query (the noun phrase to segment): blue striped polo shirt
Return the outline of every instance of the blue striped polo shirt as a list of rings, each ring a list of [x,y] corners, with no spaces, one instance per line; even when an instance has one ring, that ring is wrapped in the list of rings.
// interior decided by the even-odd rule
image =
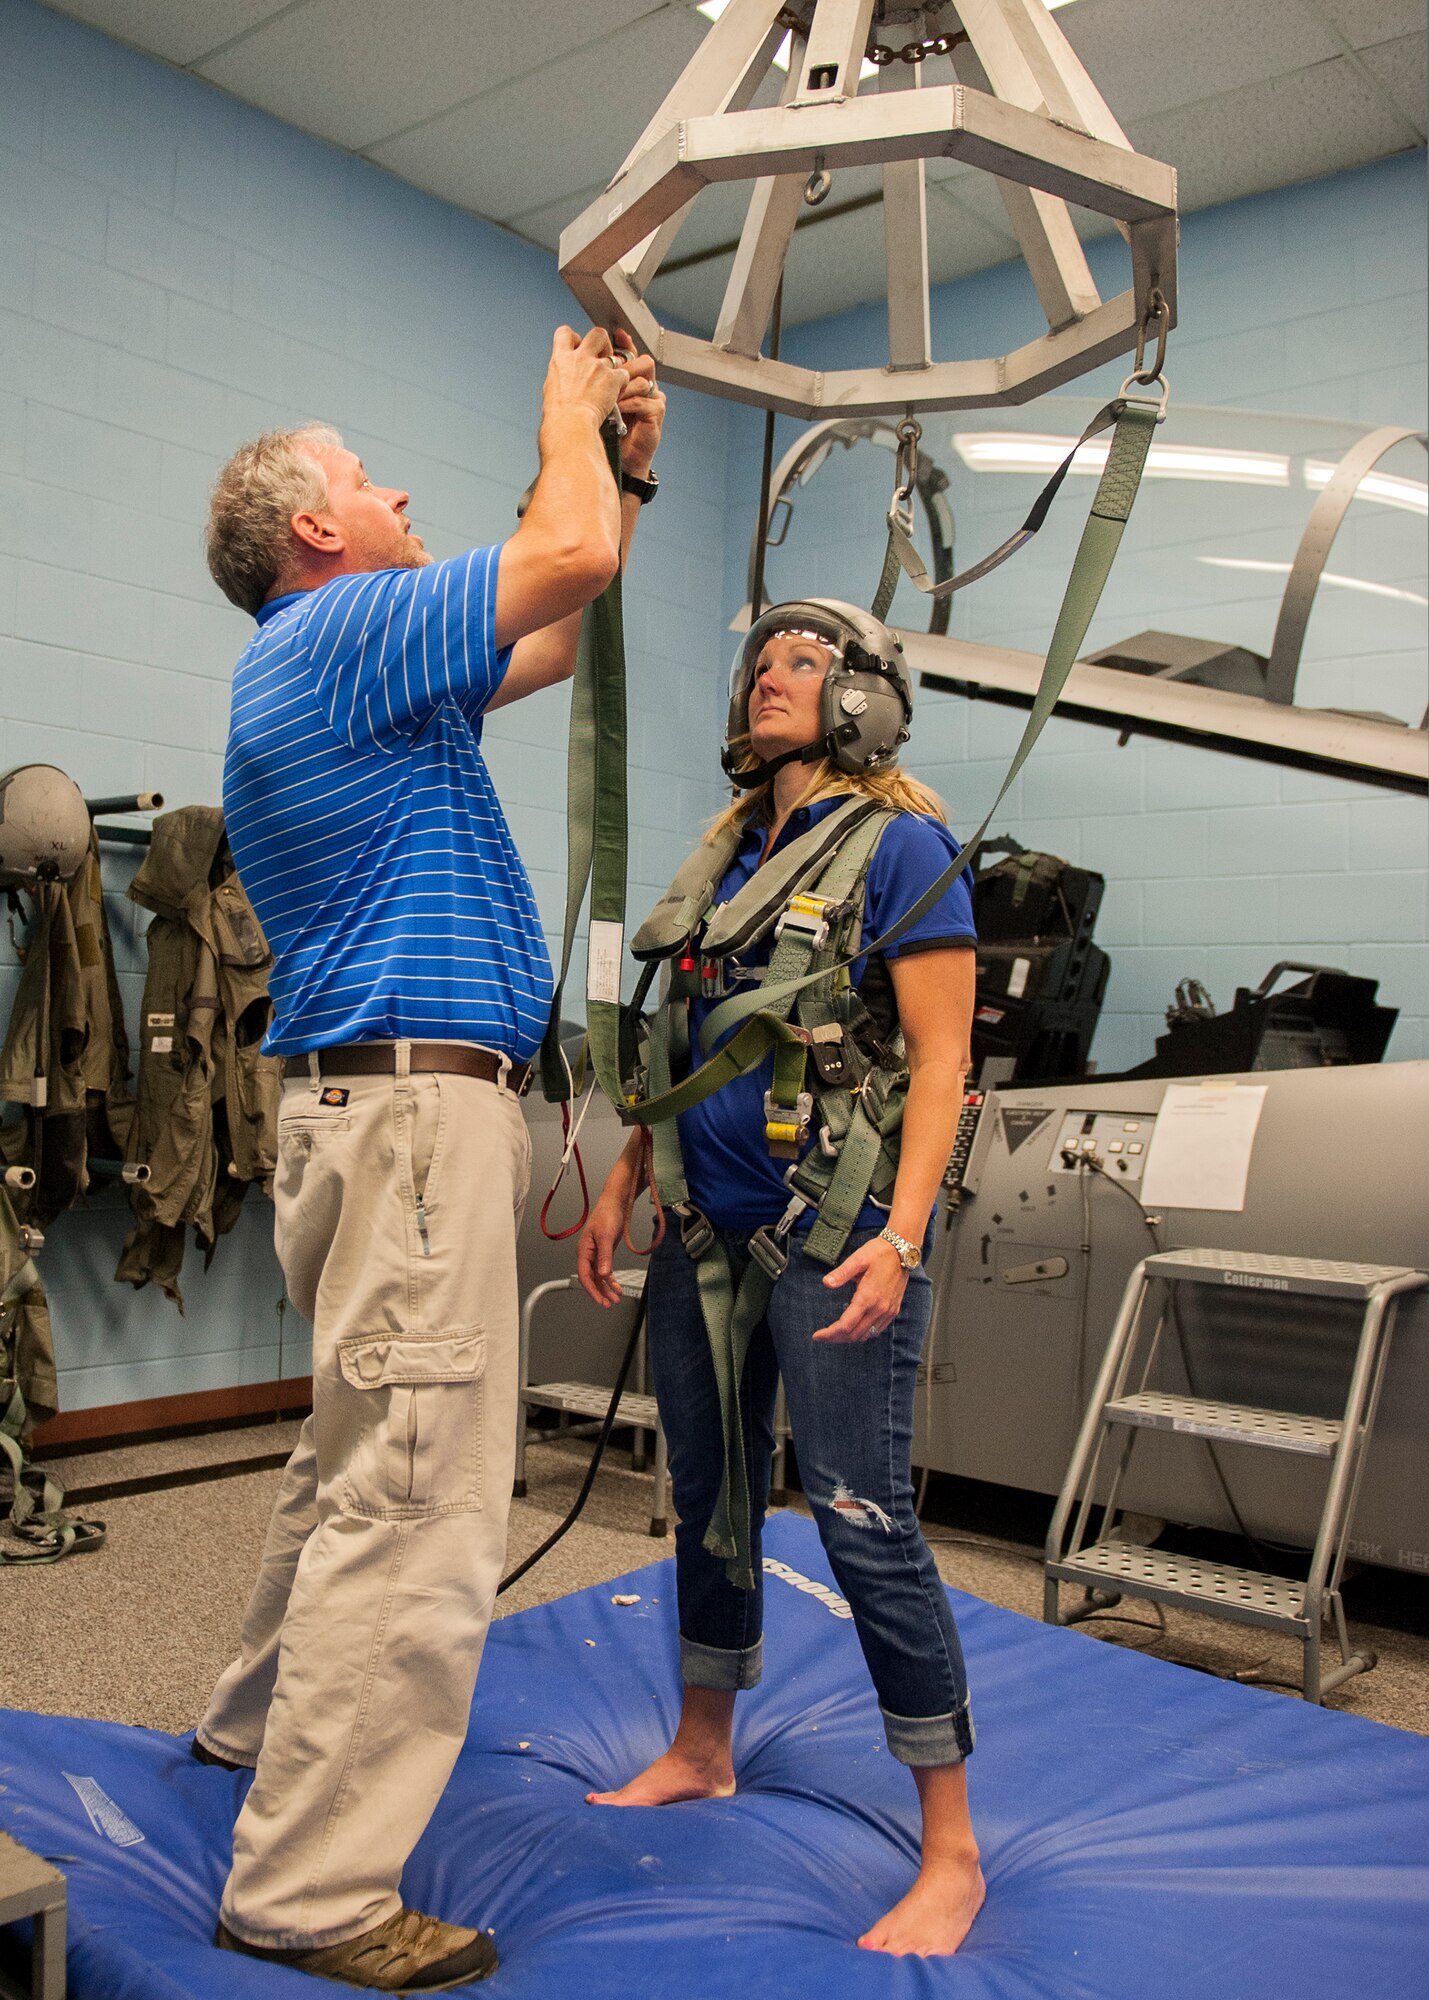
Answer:
[[[266,603],[236,670],[222,794],[228,833],[240,877],[275,954],[271,991],[275,1012],[263,1049],[283,1056],[364,1040],[414,1039],[474,1042],[526,1061],[540,1045],[552,995],[552,971],[533,893],[480,752],[482,716],[509,664],[510,650],[495,644],[495,603],[499,548],[486,548],[417,570],[387,570],[350,576]]]

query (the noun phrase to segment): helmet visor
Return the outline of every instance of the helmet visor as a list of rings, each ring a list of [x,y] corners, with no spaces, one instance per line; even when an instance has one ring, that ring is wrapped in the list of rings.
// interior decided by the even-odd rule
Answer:
[[[736,653],[730,672],[729,691],[731,702],[745,702],[761,671],[776,665],[794,676],[810,675],[820,679],[841,656],[844,636],[833,627],[815,623],[803,609],[793,616],[776,608],[758,619]]]

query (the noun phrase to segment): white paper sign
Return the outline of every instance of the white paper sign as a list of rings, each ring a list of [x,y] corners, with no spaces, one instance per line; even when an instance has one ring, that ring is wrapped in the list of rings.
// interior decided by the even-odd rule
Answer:
[[[587,965],[587,998],[591,1001],[618,1004],[620,999],[620,986],[623,952],[623,924],[593,919],[589,925]]]
[[[1251,1154],[1267,1086],[1215,1083],[1167,1085],[1156,1121],[1142,1182],[1141,1199],[1148,1206],[1227,1211],[1243,1211]]]

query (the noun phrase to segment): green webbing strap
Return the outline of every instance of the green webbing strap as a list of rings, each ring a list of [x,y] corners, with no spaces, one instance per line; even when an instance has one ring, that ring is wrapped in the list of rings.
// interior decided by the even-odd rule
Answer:
[[[53,1563],[76,1549],[85,1550],[99,1546],[105,1538],[104,1523],[66,1517],[61,1510],[64,1496],[62,1487],[39,1468],[28,1462],[20,1440],[27,1425],[28,1412],[18,1384],[14,1384],[5,1413],[0,1419],[0,1456],[9,1462],[12,1485],[12,1500],[8,1526],[29,1547],[0,1547],[0,1566]],[[13,1282],[5,1294],[7,1304],[14,1290]]]
[[[1108,407],[1116,412],[1116,424],[1107,459],[1075,559],[1031,711],[1017,749],[990,808],[960,854],[903,915],[878,938],[861,946],[857,956],[879,952],[898,940],[938,902],[971,861],[1003,797],[1019,773],[1056,704],[1085,637],[1118,548],[1137,491],[1158,416],[1157,405],[1120,399]],[[804,981],[791,987],[766,985],[753,994],[735,995],[711,1011],[701,1030],[701,1045],[708,1049],[738,1024],[743,1024],[724,1054],[760,1019],[763,1010],[779,1007]]]
[[[568,867],[562,957],[540,1059],[543,1095],[550,1101],[564,1101],[573,1093],[560,1050],[561,1007],[581,906],[590,883],[586,1042],[599,1083],[617,1105],[625,1101],[619,1071],[619,984],[622,959],[627,848],[626,777],[626,702],[621,575],[619,568],[604,592],[585,611],[580,629],[571,705],[567,784]],[[620,476],[618,439],[606,434],[607,457],[617,484]],[[573,1074],[577,1094],[584,1080],[584,1049]]]
[[[689,1054],[687,1009],[671,1002],[669,992],[671,975],[667,966],[660,998],[651,1030],[647,1081],[650,1094],[660,1096],[670,1088],[672,1070],[683,1065]],[[655,1183],[654,1195],[662,1205],[677,1208],[688,1202],[689,1195],[676,1121],[673,1117],[655,1124],[651,1136],[651,1168]]]
[[[1038,532],[1081,447],[1119,420],[1120,399],[1106,405],[1097,413],[1039,493],[1022,526],[998,548],[965,571],[935,583],[910,536],[912,515],[900,518],[901,487],[888,516],[889,532],[883,567],[872,607],[873,617],[885,619],[901,575],[905,574],[919,591],[936,599],[946,598],[986,576],[1020,550]]]
[[[738,1588],[753,1589],[749,1485],[740,1409],[740,1388],[753,1330],[763,1315],[773,1290],[774,1278],[751,1256],[737,1278],[729,1248],[716,1237],[697,1261],[696,1269],[701,1303],[720,1396],[725,1462],[721,1488],[704,1537],[704,1547],[725,1562],[727,1578]]]

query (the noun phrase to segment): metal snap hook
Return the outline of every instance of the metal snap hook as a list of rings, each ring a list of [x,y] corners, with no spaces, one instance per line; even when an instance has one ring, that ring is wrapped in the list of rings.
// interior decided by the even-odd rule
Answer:
[[[922,435],[921,425],[910,415],[898,425],[896,434],[898,440],[896,453],[894,505],[910,502],[917,481],[919,466],[918,446]]]
[[[1169,305],[1158,286],[1153,288],[1149,296],[1147,311],[1138,328],[1133,372],[1130,379],[1147,386],[1161,378],[1166,357],[1169,328]],[[1145,356],[1149,333],[1154,324],[1157,334],[1157,347],[1154,362],[1150,369],[1146,369]]]

